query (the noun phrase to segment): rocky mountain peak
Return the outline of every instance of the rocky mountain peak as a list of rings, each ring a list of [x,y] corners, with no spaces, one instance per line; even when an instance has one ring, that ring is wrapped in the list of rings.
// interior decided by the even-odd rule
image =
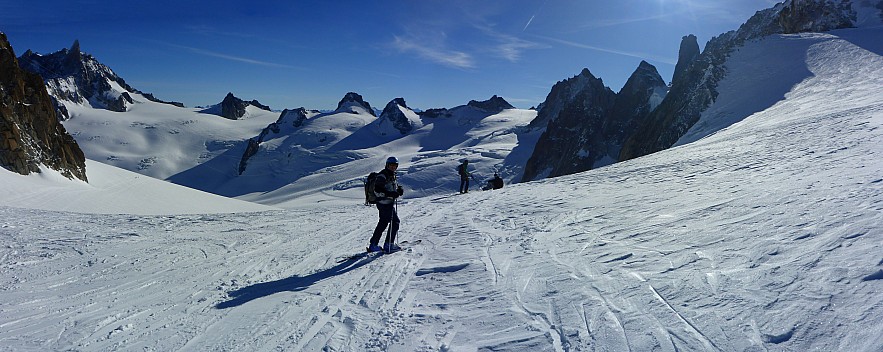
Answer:
[[[359,113],[359,111],[352,109],[355,107],[362,109],[374,116],[376,116],[375,112],[368,102],[364,101],[361,95],[353,92],[348,92],[340,101],[337,108],[334,112],[342,112]]]
[[[231,91],[227,94],[220,104],[215,105],[201,111],[199,112],[216,115],[233,120],[237,120],[245,117],[247,111],[246,109],[249,105],[257,107],[264,110],[271,111],[270,106],[262,105],[258,100],[246,101],[235,96]]]
[[[40,172],[40,165],[44,165],[59,172],[69,178],[76,178],[86,181],[85,162],[84,154],[76,142],[67,132],[56,116],[54,105],[40,76],[21,69],[12,49],[4,33],[0,33],[0,166],[17,173],[25,175],[35,172]]]
[[[701,54],[697,37],[692,34],[685,36],[682,39],[679,50],[679,57],[673,75],[672,81],[678,79],[696,59]]]
[[[221,109],[220,116],[232,120],[236,120],[244,116],[246,112],[246,108],[249,104],[242,100],[234,96],[232,92],[228,92],[228,93],[222,101],[220,105],[221,105]]]
[[[511,109],[516,108],[502,98],[494,94],[489,100],[481,101],[471,100],[467,105],[478,109],[487,112],[493,113],[497,113],[502,111],[506,109]]]
[[[620,94],[626,93],[631,94],[649,89],[654,89],[658,87],[666,87],[666,83],[662,78],[655,66],[642,60],[638,67],[629,78],[621,90]]]
[[[175,102],[165,102],[131,87],[119,76],[92,56],[81,51],[80,42],[76,39],[69,49],[64,49],[48,55],[41,55],[29,50],[19,58],[19,64],[22,69],[42,76],[49,94],[56,100],[55,104],[57,111],[62,118],[67,118],[66,109],[59,101],[64,101],[82,105],[89,105],[96,108],[120,112],[126,111],[128,106],[134,102],[130,94],[143,94],[147,100],[183,107],[183,104]],[[112,83],[118,85],[123,91],[113,87]]]
[[[820,0],[788,0],[771,8],[759,11],[740,26],[738,30],[725,33],[710,40],[701,54],[690,60],[695,50],[692,44],[693,38],[685,37],[671,89],[664,100],[641,125],[636,132],[624,145],[619,160],[625,160],[645,155],[671,147],[698,121],[701,115],[717,98],[717,86],[722,79],[727,76],[726,62],[730,53],[736,48],[748,41],[775,34],[785,34],[810,31],[819,32],[853,26],[857,15],[853,7],[859,0],[842,0],[838,1]]]
[[[402,111],[403,108],[409,110],[405,101],[403,98],[395,98],[388,103],[381,114],[379,118],[381,124],[389,121],[395,129],[399,131],[403,136],[413,130],[414,126],[408,118]]]
[[[537,118],[532,121],[529,126],[531,128],[543,128],[547,126],[549,122],[557,117],[565,104],[574,100],[576,96],[587,90],[598,91],[602,91],[606,88],[601,80],[597,78],[585,67],[579,74],[571,78],[558,82],[554,85],[544,101],[540,106]]]
[[[607,154],[604,139],[605,126],[609,123],[617,96],[587,69],[583,69],[579,75],[558,83],[552,88],[536,118],[530,125],[541,128],[545,123],[545,130],[539,138],[533,152],[524,169],[523,181],[527,181],[570,174],[591,169],[597,161],[603,160]]]
[[[527,181],[570,174],[608,165],[618,161],[619,152],[624,142],[663,99],[667,92],[667,85],[653,65],[642,60],[619,93],[614,93],[586,69],[582,70],[579,75],[554,85],[532,126],[543,119],[547,120],[546,129],[538,140],[533,153],[527,163],[522,180]]]

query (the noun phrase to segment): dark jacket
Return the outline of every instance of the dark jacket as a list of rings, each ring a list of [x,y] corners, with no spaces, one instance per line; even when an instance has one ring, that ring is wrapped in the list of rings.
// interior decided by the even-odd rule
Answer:
[[[459,165],[457,169],[458,170],[458,174],[463,178],[469,177],[468,166],[468,164],[464,163],[463,163]]]
[[[503,179],[498,176],[494,178],[490,181],[490,182],[494,190],[495,189],[499,189],[503,187],[504,183]]]
[[[399,186],[398,186],[395,173],[385,168],[379,172],[375,181],[375,187],[374,191],[377,196],[377,203],[386,205],[394,203],[394,199],[403,194],[398,190]]]

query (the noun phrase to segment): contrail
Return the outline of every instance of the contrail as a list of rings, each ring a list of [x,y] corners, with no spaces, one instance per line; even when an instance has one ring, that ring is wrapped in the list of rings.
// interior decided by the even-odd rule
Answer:
[[[532,21],[534,19],[535,15],[533,15],[529,20],[525,26],[524,25],[523,31],[525,31]]]
[[[538,10],[536,11],[534,15],[533,14],[524,27],[522,31],[524,32],[532,22],[536,16],[536,15],[540,13],[541,11],[545,6],[548,0],[545,0]]]

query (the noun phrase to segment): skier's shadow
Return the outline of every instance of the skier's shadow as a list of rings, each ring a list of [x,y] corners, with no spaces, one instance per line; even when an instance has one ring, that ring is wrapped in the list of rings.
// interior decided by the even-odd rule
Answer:
[[[214,307],[217,309],[223,309],[236,307],[256,299],[287,291],[295,292],[304,290],[316,283],[322,280],[349,272],[367,264],[377,258],[375,257],[369,257],[356,260],[347,260],[333,267],[319,271],[315,273],[304,276],[293,276],[283,279],[267,282],[254,284],[228,292],[229,300],[219,303]]]

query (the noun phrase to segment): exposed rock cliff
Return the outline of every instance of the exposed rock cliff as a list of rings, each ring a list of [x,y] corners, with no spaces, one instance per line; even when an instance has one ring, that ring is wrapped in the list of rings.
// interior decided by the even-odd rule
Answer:
[[[5,35],[0,32],[0,166],[17,173],[25,175],[35,172],[40,172],[40,166],[44,165],[59,172],[69,178],[76,178],[86,181],[85,160],[84,154],[76,142],[67,132],[56,116],[54,104],[46,89],[43,80],[40,76],[20,69],[18,61]]]

